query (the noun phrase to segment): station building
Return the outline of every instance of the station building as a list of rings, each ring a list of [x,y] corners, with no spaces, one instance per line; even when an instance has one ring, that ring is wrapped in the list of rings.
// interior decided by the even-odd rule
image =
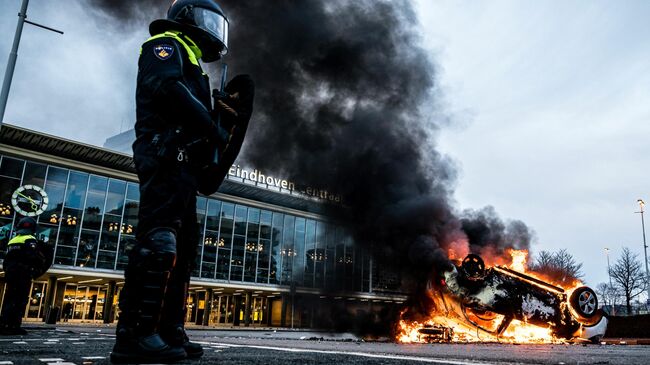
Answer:
[[[400,277],[383,269],[347,235],[344,229],[324,215],[324,205],[337,200],[335,195],[309,188],[298,191],[292,182],[235,164],[218,192],[210,196],[199,196],[197,202],[200,238],[188,303],[187,322],[210,326],[262,326],[322,328],[331,325],[332,309],[349,314],[375,313],[400,304],[406,297],[399,291]],[[49,197],[48,207],[39,217],[39,237],[53,245],[55,251],[53,265],[47,273],[33,282],[29,304],[25,312],[25,321],[112,322],[116,319],[119,293],[124,283],[123,273],[129,251],[134,245],[139,199],[138,184],[130,154],[89,145],[10,125],[4,124],[0,131],[0,237],[10,237],[18,217],[11,204],[11,195],[18,187],[30,184],[42,187]],[[125,147],[131,135],[127,132],[113,138]],[[0,295],[4,297],[4,275],[0,272]],[[4,256],[4,246],[0,251],[0,261]]]

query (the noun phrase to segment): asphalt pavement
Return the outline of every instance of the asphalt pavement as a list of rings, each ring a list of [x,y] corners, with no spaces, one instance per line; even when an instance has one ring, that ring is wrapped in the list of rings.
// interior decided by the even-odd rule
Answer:
[[[199,360],[185,360],[178,364],[333,364],[341,365],[352,364],[419,364],[426,363],[464,365],[491,364],[650,364],[650,346],[634,345],[521,345],[499,344],[424,344],[406,345],[383,341],[364,341],[351,334],[335,334],[324,332],[281,330],[222,330],[190,329],[189,334],[192,339],[203,344],[206,354]],[[114,327],[96,326],[75,327],[71,326],[45,327],[32,327],[27,336],[0,336],[0,365],[41,364],[76,365],[109,364],[108,358],[114,341]]]

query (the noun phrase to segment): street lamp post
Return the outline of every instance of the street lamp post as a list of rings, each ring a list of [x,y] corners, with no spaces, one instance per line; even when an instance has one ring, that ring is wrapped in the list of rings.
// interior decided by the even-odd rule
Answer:
[[[644,208],[645,204],[642,199],[638,199],[637,202],[640,207],[640,211],[636,213],[641,213],[642,231],[643,236],[644,254],[644,258],[646,273],[646,280],[647,298],[646,303],[647,307],[650,307],[650,272],[648,266],[647,249],[648,247],[646,241],[644,221]]]
[[[27,20],[27,9],[29,0],[23,0],[21,6],[20,12],[18,14],[19,19],[17,25],[12,47],[9,57],[0,94],[0,128],[4,120],[4,116],[10,88],[14,72],[17,59],[17,53],[22,33],[24,22],[44,29],[63,34],[63,32],[31,21]]]
[[[610,249],[606,247],[605,249],[607,261],[608,274],[609,282],[609,293],[611,301],[612,309],[612,315],[616,315],[615,308],[614,292],[613,283],[612,285],[611,271],[609,255],[609,251]]]
[[[606,254],[607,261],[608,273],[610,288],[612,285],[611,272],[609,256],[609,251],[610,249],[606,247],[604,250],[605,250]]]

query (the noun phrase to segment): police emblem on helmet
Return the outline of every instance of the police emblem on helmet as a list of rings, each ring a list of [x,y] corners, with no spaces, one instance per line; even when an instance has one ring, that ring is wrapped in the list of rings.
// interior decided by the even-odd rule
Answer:
[[[171,45],[166,44],[162,44],[154,47],[153,50],[156,57],[162,60],[164,60],[168,59],[173,55],[174,49]]]

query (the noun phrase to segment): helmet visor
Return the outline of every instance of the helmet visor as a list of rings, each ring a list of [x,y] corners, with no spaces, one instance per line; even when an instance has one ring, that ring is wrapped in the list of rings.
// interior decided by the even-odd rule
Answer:
[[[194,10],[194,16],[197,26],[203,29],[221,42],[223,47],[219,52],[223,55],[227,54],[228,40],[228,28],[229,24],[227,19],[222,14],[202,8],[195,7]]]

